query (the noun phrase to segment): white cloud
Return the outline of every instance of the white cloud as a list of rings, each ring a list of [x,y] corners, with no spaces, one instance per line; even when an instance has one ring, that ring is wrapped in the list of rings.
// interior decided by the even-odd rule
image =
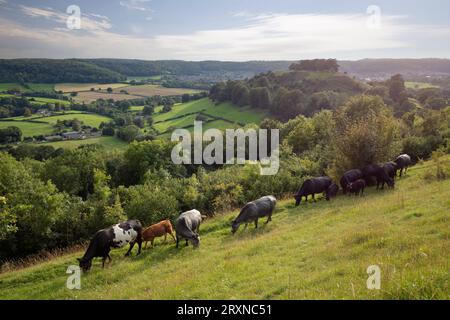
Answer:
[[[119,2],[121,6],[125,7],[132,10],[143,11],[153,11],[146,5],[152,0],[123,0]]]
[[[0,41],[9,45],[0,47],[0,57],[14,57],[21,54],[31,57],[105,57],[155,59],[218,60],[270,60],[287,59],[291,60],[315,57],[353,57],[357,58],[373,56],[378,52],[391,49],[410,51],[412,55],[420,43],[436,39],[435,43],[445,42],[450,35],[449,26],[413,25],[406,23],[405,17],[383,15],[382,28],[374,30],[366,27],[367,15],[349,14],[276,14],[238,15],[238,18],[243,18],[242,25],[230,28],[201,30],[187,34],[177,34],[159,35],[152,37],[112,33],[109,19],[92,15],[82,16],[92,25],[87,24],[88,33],[80,33],[61,28],[57,29],[29,28],[9,20],[0,20]],[[34,17],[38,16],[60,21],[62,17],[50,9],[28,10],[27,14]],[[30,50],[14,50],[14,44],[21,48],[26,45]],[[133,31],[143,35],[140,29],[136,27]],[[85,20],[82,20],[82,27],[86,27]]]
[[[69,16],[67,13],[62,12],[55,10],[51,8],[40,8],[21,5],[20,7],[22,12],[26,15],[33,18],[44,18],[48,20],[51,20],[57,23],[66,25],[66,22]],[[107,30],[111,28],[112,26],[108,17],[101,15],[89,13],[82,13],[81,18],[81,29],[89,32]],[[57,26],[56,30],[60,30],[65,29]]]

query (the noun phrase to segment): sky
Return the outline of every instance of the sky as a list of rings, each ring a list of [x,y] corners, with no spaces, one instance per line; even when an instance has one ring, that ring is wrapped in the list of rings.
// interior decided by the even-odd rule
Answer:
[[[316,0],[312,1],[288,0],[115,0],[102,1],[82,0],[26,1],[0,0],[0,58],[121,58],[155,60],[165,59],[246,61],[251,60],[295,60],[317,58],[336,58],[340,60],[354,60],[366,58],[450,58],[450,1],[435,0],[417,1]]]

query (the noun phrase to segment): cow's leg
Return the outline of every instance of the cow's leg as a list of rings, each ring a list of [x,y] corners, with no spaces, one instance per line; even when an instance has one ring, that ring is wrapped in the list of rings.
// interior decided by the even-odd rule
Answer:
[[[255,229],[258,228],[258,220],[257,218],[254,222],[255,226]]]
[[[142,242],[142,238],[140,237],[139,236],[137,240],[138,246],[138,251],[137,255],[141,254]]]
[[[105,266],[105,262],[107,258],[107,256],[103,256],[102,261],[102,268],[106,267]]]
[[[135,242],[134,240],[134,242],[130,242],[130,246],[129,249],[125,255],[125,256],[129,256],[131,252],[132,248],[133,249]]]
[[[145,241],[144,245],[144,249],[148,248],[147,247],[147,245],[148,241]]]
[[[109,260],[108,263],[111,263],[112,259],[109,254],[109,252],[107,256]]]
[[[316,202],[315,195],[313,192],[312,196],[313,202]]]
[[[248,225],[248,223],[246,223],[243,230],[245,231]]]
[[[264,223],[266,224],[272,220],[271,218],[271,214],[269,214],[267,221]]]
[[[188,240],[189,239],[186,239],[186,242],[185,246],[187,247],[189,243]]]
[[[152,238],[151,241],[151,247],[154,248],[154,238]]]
[[[176,240],[173,232],[170,233],[170,234],[174,241],[176,242]]]
[[[180,237],[176,236],[176,248],[180,247],[179,246],[179,238]]]

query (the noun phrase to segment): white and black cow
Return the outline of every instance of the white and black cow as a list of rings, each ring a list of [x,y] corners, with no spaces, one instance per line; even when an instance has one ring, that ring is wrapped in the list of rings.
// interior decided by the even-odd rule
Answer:
[[[85,272],[90,270],[92,263],[92,259],[96,257],[102,257],[102,266],[104,267],[107,257],[111,262],[111,258],[109,254],[111,248],[120,248],[130,243],[130,247],[125,256],[129,256],[132,249],[137,242],[138,246],[138,256],[141,252],[142,238],[142,226],[139,220],[130,220],[114,225],[108,228],[97,231],[91,240],[87,250],[83,257],[78,259],[80,268]]]

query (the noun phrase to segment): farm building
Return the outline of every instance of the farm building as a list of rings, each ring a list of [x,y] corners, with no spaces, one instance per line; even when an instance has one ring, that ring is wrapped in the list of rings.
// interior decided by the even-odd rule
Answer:
[[[84,133],[82,132],[72,131],[74,132],[70,132],[64,133],[61,135],[65,138],[63,139],[71,140],[80,139],[84,139],[86,137]]]

